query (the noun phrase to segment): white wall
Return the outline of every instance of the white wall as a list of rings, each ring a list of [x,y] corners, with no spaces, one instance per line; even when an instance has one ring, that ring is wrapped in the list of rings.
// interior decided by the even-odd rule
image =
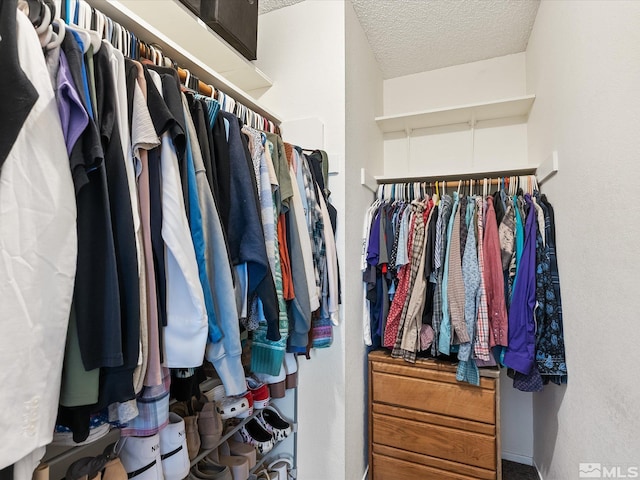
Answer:
[[[360,184],[360,169],[366,167],[371,174],[382,174],[383,164],[383,137],[373,118],[382,113],[382,75],[371,49],[350,1],[346,1],[346,148],[345,181],[347,186],[345,199],[346,241],[345,249],[346,255],[344,292],[346,331],[346,393],[346,442],[348,449],[345,479],[362,479],[368,455],[367,433],[368,429],[367,408],[367,376],[366,351],[363,343],[362,314],[362,277],[359,265],[361,249],[361,234],[364,212],[373,199],[373,194]]]
[[[640,331],[638,327],[640,263],[637,244],[640,233],[640,211],[635,195],[640,177],[640,54],[640,2],[585,1],[563,2],[542,1],[527,49],[527,90],[538,95],[528,122],[529,158],[535,162],[545,159],[553,149],[559,152],[560,171],[543,187],[555,208],[569,382],[566,387],[550,386],[534,397],[535,460],[545,480],[577,479],[579,462],[594,462],[640,466],[640,388],[638,378]]]
[[[521,96],[525,94],[526,86],[525,53],[514,54],[395,78],[384,80],[384,115],[390,115],[476,103]],[[405,93],[411,91],[411,96]]]
[[[388,176],[425,176],[514,169],[527,166],[527,126],[523,121],[501,120],[497,121],[478,122],[474,132],[466,125],[459,125],[418,129],[413,131],[408,139],[404,132],[384,134],[384,174]],[[384,81],[384,115],[393,115],[486,102],[522,96],[526,90],[525,54],[521,53],[390,79]]]
[[[388,176],[424,176],[514,169],[527,166],[527,124],[522,122],[494,122],[476,129],[472,155],[471,130],[466,126],[455,126],[423,129],[412,134],[410,148],[404,134],[384,134],[384,174]],[[525,53],[521,53],[397,78],[384,81],[384,114],[388,115],[490,101],[526,95]],[[531,464],[533,460],[533,427],[532,394],[516,391],[512,386],[512,380],[502,374],[501,379],[501,432],[502,454],[506,459]]]
[[[257,66],[273,80],[274,86],[260,98],[260,102],[277,113],[286,121],[315,117],[324,125],[324,147],[330,158],[331,169],[342,173],[330,178],[331,199],[338,209],[338,254],[341,265],[345,266],[345,187],[344,176],[345,128],[345,13],[343,1],[307,1],[260,16]],[[298,479],[310,480],[344,479],[347,448],[345,441],[345,321],[343,312],[341,326],[334,329],[334,343],[329,349],[314,350],[310,362],[300,356],[298,427]],[[345,285],[345,269],[341,268],[342,284]],[[303,145],[311,149],[315,145]],[[283,136],[287,140],[286,129]]]

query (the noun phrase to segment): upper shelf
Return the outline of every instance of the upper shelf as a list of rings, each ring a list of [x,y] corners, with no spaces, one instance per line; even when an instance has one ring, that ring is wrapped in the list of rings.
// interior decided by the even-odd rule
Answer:
[[[376,122],[383,133],[400,132],[409,132],[415,129],[468,123],[472,124],[478,121],[527,116],[535,99],[535,94],[518,97],[483,103],[463,105],[449,108],[435,109],[398,115],[376,117]]]
[[[166,0],[151,2],[136,0],[85,0],[91,5],[148,43],[158,43],[162,48],[164,53],[206,83],[211,84],[247,107],[277,123],[282,121],[275,114],[257,103],[247,91],[262,89],[273,86],[271,80],[253,64],[240,55],[223,39],[177,0]]]

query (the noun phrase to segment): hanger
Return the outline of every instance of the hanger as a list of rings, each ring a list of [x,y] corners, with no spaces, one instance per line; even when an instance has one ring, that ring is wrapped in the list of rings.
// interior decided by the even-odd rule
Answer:
[[[40,43],[43,48],[52,40],[53,34],[53,28],[51,24],[52,18],[51,13],[52,13],[48,5],[43,3],[43,8],[45,12],[40,26],[35,29],[38,35]]]
[[[53,21],[52,25],[58,27],[58,31],[53,30],[53,37],[50,41],[45,47],[46,50],[51,50],[61,45],[61,44],[65,37],[66,32],[66,28],[65,24],[62,20],[58,18]]]
[[[37,20],[38,24],[35,29],[37,34],[40,36],[45,33],[50,25],[52,19],[51,16],[51,12],[49,8],[45,3],[41,2],[35,2],[41,4],[41,12],[40,12]]]

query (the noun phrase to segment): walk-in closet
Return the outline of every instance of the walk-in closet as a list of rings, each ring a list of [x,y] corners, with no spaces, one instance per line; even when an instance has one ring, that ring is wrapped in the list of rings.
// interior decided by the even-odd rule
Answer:
[[[3,0],[0,4],[0,129],[0,480],[197,480],[415,480],[637,478],[640,474],[637,363],[640,257],[635,248],[640,226],[634,197],[640,175],[640,2],[624,0]]]

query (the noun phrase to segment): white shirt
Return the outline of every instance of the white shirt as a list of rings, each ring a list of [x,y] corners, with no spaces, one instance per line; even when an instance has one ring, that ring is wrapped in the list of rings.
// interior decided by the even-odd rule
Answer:
[[[162,224],[162,236],[166,246],[165,260],[166,264],[167,298],[167,325],[164,329],[165,365],[170,368],[188,368],[201,366],[204,356],[208,330],[208,320],[195,252],[186,213],[176,152],[169,134],[165,132],[161,138],[162,208],[163,213]],[[162,92],[160,77],[153,72],[152,77],[158,91]]]
[[[66,148],[53,90],[37,34],[25,14],[17,11],[17,40],[20,65],[40,95],[28,116],[0,172],[0,332],[0,469],[12,464],[38,448],[51,442],[57,411],[66,334],[75,278],[77,247],[75,195]]]

